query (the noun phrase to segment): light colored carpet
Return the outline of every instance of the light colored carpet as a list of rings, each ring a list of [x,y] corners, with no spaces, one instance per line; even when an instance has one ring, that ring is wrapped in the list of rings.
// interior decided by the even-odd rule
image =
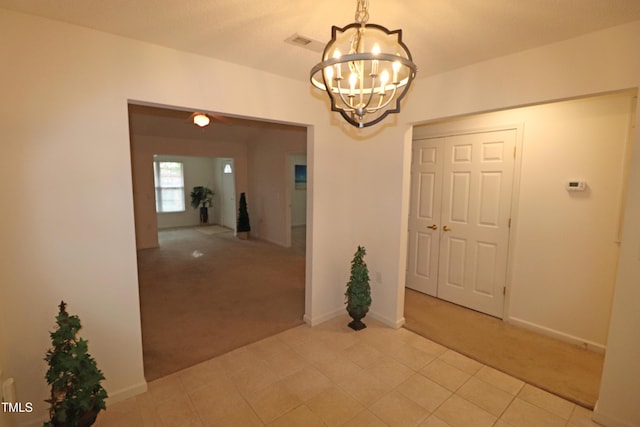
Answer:
[[[164,376],[303,323],[305,263],[304,253],[283,248],[258,240],[239,240],[232,233],[202,234],[198,229],[176,229],[160,231],[160,248],[142,250],[138,252],[138,263],[145,376],[148,381]]]
[[[211,235],[221,233],[232,232],[234,231],[230,229],[219,225],[205,225],[203,226],[199,226],[193,229],[199,232],[207,235]]]
[[[593,409],[598,396],[604,356],[578,347],[507,323],[499,319],[440,300],[406,288],[405,301],[405,310],[406,328],[478,361],[587,408]]]

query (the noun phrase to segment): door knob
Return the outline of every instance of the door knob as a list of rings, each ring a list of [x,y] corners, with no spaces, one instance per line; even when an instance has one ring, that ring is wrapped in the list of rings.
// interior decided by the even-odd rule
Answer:
[[[444,231],[446,232],[451,230],[448,226],[444,226],[443,228],[443,232]]]
[[[430,226],[428,226],[426,227],[433,230],[437,230],[438,226],[434,224]]]

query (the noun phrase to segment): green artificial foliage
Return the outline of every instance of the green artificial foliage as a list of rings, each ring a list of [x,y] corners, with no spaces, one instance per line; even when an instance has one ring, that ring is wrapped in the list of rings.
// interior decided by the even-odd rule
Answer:
[[[51,398],[46,400],[50,405],[49,414],[50,420],[43,425],[49,427],[63,426],[68,427],[80,427],[93,425],[99,411],[106,409],[106,403],[107,393],[100,383],[105,379],[103,374],[97,367],[96,361],[88,354],[88,342],[82,338],[76,336],[81,327],[80,321],[77,315],[70,316],[66,310],[66,305],[63,300],[59,306],[59,312],[56,318],[57,328],[50,334],[52,346],[47,352],[45,359],[49,366],[45,377],[51,388]]]
[[[345,292],[347,311],[354,320],[349,326],[357,330],[367,327],[359,320],[366,315],[372,302],[370,289],[368,268],[364,260],[366,252],[364,247],[359,246],[351,263],[351,273],[346,292]]]
[[[245,193],[244,192],[240,194],[239,209],[238,217],[237,222],[237,232],[248,232],[251,230],[249,218]]]
[[[206,207],[210,207],[212,203],[212,199],[215,194],[210,188],[202,186],[195,186],[190,194],[191,198],[191,205],[194,209]]]

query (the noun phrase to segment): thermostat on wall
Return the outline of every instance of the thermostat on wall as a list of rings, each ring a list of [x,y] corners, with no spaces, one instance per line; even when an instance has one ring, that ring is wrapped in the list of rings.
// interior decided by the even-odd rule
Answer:
[[[586,188],[586,182],[582,181],[569,181],[566,185],[566,189],[569,191],[584,191]]]

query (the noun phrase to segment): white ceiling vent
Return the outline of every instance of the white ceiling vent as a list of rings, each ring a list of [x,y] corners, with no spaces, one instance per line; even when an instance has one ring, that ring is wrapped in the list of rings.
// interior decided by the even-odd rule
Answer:
[[[285,38],[285,42],[296,46],[302,47],[309,50],[320,53],[324,51],[324,43],[312,39],[296,33],[286,39]]]

